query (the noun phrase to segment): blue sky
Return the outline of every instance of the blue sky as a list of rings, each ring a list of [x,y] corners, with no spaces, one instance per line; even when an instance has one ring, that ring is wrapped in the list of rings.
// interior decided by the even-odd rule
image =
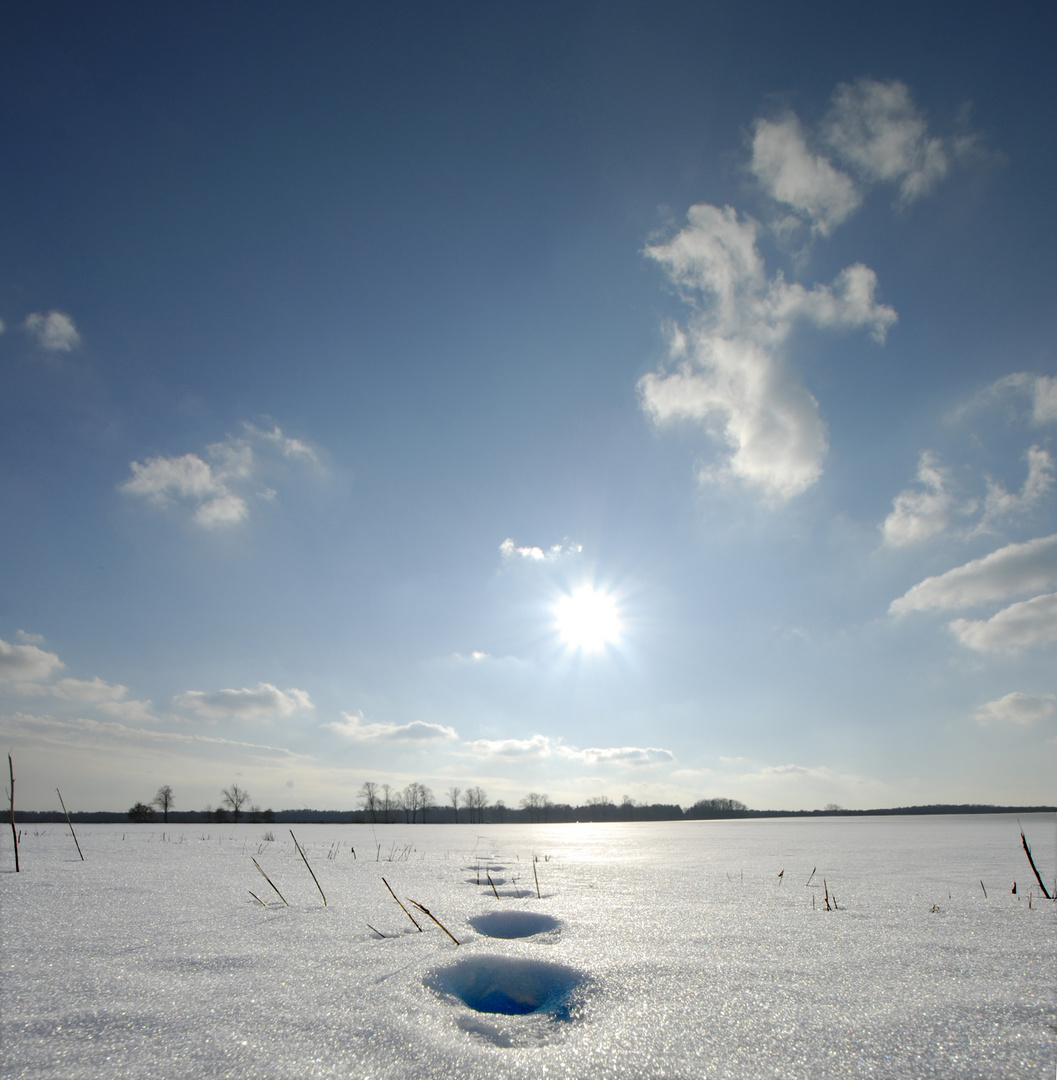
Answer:
[[[852,15],[845,6],[665,4],[467,5],[107,5],[28,4],[12,16],[1,43],[0,494],[4,508],[0,610],[0,734],[15,759],[20,806],[50,809],[56,785],[75,807],[121,809],[171,783],[180,808],[201,809],[237,780],[260,806],[351,807],[363,781],[480,787],[513,805],[530,790],[575,803],[596,795],[685,803],[722,794],[760,808],[1050,801],[1057,762],[1057,381],[1050,11],[893,7]]]

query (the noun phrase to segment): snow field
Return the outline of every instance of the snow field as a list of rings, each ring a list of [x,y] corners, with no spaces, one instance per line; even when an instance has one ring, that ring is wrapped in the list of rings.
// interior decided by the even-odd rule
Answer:
[[[284,826],[81,826],[82,864],[64,825],[22,826],[22,873],[14,875],[10,844],[0,855],[3,915],[0,1077],[280,1078],[725,1077],[1053,1077],[1057,910],[1039,896],[1022,851],[1015,819],[993,816],[489,826],[294,826],[329,903],[326,907]],[[1043,874],[1057,866],[1057,832],[1052,814],[1021,819]],[[463,943],[458,947],[407,898],[421,902]],[[423,928],[417,931],[381,883],[383,875]],[[256,859],[290,904],[285,907],[250,860]],[[823,881],[839,907],[824,911]],[[535,853],[541,898],[537,899],[531,866]]]

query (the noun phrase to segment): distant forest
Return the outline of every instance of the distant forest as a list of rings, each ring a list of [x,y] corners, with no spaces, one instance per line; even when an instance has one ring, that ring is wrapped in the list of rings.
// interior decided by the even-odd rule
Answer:
[[[419,824],[424,823],[450,824],[551,823],[737,819],[792,817],[855,817],[870,816],[1057,812],[1056,806],[1001,806],[977,804],[941,804],[860,810],[849,810],[833,805],[817,810],[754,810],[735,800],[723,798],[702,799],[685,809],[676,804],[642,804],[626,798],[618,805],[601,796],[578,806],[553,802],[543,794],[524,798],[519,808],[508,807],[501,803],[460,807],[427,800],[410,808],[395,804],[387,807],[376,805],[347,810],[318,810],[306,808],[279,810],[240,807],[237,816],[232,809],[177,810],[170,807],[165,814],[141,802],[127,811],[71,811],[70,817],[74,822],[97,823],[135,822],[156,824],[235,823]],[[63,812],[14,810],[14,821],[23,823],[64,822]]]

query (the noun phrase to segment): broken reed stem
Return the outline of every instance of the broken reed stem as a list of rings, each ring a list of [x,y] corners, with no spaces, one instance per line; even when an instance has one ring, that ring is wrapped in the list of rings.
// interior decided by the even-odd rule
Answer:
[[[58,787],[56,790],[59,796],[62,807],[81,860],[84,861],[84,856],[79,846],[69,813],[66,808]]]
[[[986,888],[985,888],[984,884],[981,878],[980,882],[981,888],[983,892],[985,899],[987,898]]]
[[[534,878],[537,894],[537,898],[541,900],[541,896],[536,868],[536,860],[534,857],[533,864],[533,868]]]
[[[410,898],[407,899],[417,907],[439,926],[455,944],[457,947],[460,943],[447,929],[426,907]]]
[[[1022,845],[1037,881],[1044,896],[1048,899],[1053,899],[1044,884],[1035,864],[1023,830],[1021,828]]]
[[[826,910],[828,911],[832,910],[830,904],[830,900],[828,890],[828,886],[824,877],[824,887],[825,893],[824,898],[826,906]]]
[[[817,869],[817,865],[812,871],[810,876],[807,882],[805,887],[810,884],[814,877]]]
[[[256,900],[263,906],[267,907],[267,904],[258,896],[252,890],[248,890],[251,896]]]
[[[251,860],[262,875],[271,887],[280,898],[286,906],[290,906],[281,893],[258,863],[255,858],[251,857]]]
[[[488,883],[492,890],[497,900],[499,899],[498,893],[494,884],[490,876],[490,874],[486,869],[486,875]]]
[[[327,906],[327,901],[322,889],[308,861],[304,851],[291,830],[289,830],[294,843],[317,887],[323,900],[324,906]]]
[[[398,904],[411,921],[419,932],[423,932],[421,927],[399,899],[386,880],[383,875],[382,879],[383,883]]]
[[[13,763],[11,754],[9,754],[10,788],[10,821],[13,839],[15,864],[16,873],[20,871],[18,845],[18,833],[16,829],[14,805],[14,786]]]

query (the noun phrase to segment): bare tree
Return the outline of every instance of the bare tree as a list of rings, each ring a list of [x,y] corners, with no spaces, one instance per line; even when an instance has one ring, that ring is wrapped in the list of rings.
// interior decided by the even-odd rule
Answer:
[[[250,797],[249,792],[240,787],[237,783],[233,783],[230,788],[222,790],[222,802],[232,810],[234,817],[234,821],[237,825],[243,806],[249,801]]]
[[[487,803],[487,795],[483,788],[476,786],[467,790],[463,798],[464,804],[470,811],[472,822],[483,822],[484,809]]]
[[[606,821],[608,808],[614,805],[607,795],[589,797],[585,803],[592,811],[592,817],[597,814],[599,820]]]
[[[636,804],[634,799],[630,796],[625,794],[622,799],[621,806],[625,819],[630,820],[634,819],[634,811]]]
[[[370,815],[371,822],[377,822],[378,800],[378,786],[374,782],[365,781],[359,790],[358,796],[361,807]]]
[[[169,809],[174,805],[174,796],[172,787],[168,784],[160,786],[151,803],[163,812],[163,821],[167,824],[167,817]]]
[[[454,786],[448,789],[447,796],[453,807],[455,822],[458,823],[458,807],[459,797],[461,793],[461,788]]]
[[[391,815],[394,810],[398,808],[397,796],[389,783],[383,783],[381,786],[380,808],[383,815],[383,821],[386,823],[391,823]]]
[[[531,792],[520,800],[521,807],[528,811],[531,821],[538,822],[546,816],[549,809],[553,804],[548,795],[541,793]]]

